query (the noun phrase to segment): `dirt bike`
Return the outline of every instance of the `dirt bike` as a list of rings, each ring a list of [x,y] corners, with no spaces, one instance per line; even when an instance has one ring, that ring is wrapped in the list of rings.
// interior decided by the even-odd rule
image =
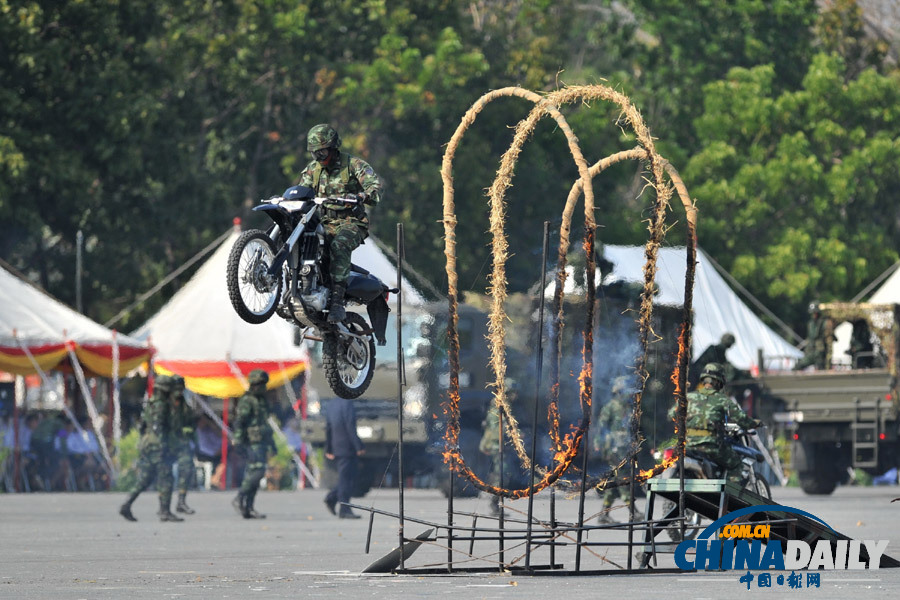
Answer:
[[[251,229],[241,234],[230,251],[226,275],[230,300],[237,314],[247,322],[257,324],[265,322],[275,313],[302,328],[301,338],[323,341],[324,370],[330,387],[340,397],[353,399],[363,394],[371,382],[375,367],[375,341],[384,346],[388,312],[388,293],[399,293],[361,267],[352,264],[343,303],[366,306],[371,326],[359,313],[348,311],[342,322],[331,324],[328,320],[331,291],[325,229],[321,222],[325,203],[360,207],[358,198],[317,198],[312,188],[294,185],[281,195],[262,200],[253,210],[263,212],[275,222],[267,230]]]
[[[726,423],[724,430],[726,441],[741,458],[740,478],[739,483],[742,487],[767,499],[771,499],[771,491],[767,481],[757,471],[759,463],[765,461],[762,452],[750,446],[750,436],[756,435],[755,430],[745,430],[732,423]],[[726,479],[726,474],[721,466],[708,458],[705,454],[693,451],[689,448],[686,453],[684,464],[685,479]],[[685,526],[683,539],[679,528],[667,528],[667,533],[674,542],[694,539],[702,529],[700,515],[690,510],[685,510]],[[679,475],[677,463],[665,470],[660,477],[666,479],[677,479]],[[667,514],[675,504],[667,500],[662,504],[662,514]],[[668,458],[674,455],[675,448],[666,448],[663,457]]]

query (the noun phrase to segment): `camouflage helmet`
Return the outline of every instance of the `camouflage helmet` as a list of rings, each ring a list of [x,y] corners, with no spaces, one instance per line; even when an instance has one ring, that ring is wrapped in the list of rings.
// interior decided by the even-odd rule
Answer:
[[[718,363],[708,363],[704,368],[704,369],[700,376],[701,381],[706,378],[710,378],[719,383],[720,387],[725,384],[725,373],[723,367]]]
[[[173,377],[166,375],[160,375],[155,378],[154,383],[154,389],[164,393],[168,393],[172,391],[173,387]]]
[[[185,382],[184,377],[176,374],[176,375],[171,376],[172,386],[173,391],[178,392],[182,392],[185,388]]]
[[[248,381],[250,385],[262,385],[266,384],[269,380],[269,376],[267,372],[261,369],[256,369],[251,371],[248,377]]]
[[[734,345],[736,339],[734,335],[730,333],[726,333],[721,336],[720,343],[727,348],[729,348]]]
[[[336,130],[331,126],[327,124],[319,124],[312,127],[309,131],[307,137],[307,148],[309,152],[314,152],[318,150],[332,148],[338,149],[341,145],[341,140]]]

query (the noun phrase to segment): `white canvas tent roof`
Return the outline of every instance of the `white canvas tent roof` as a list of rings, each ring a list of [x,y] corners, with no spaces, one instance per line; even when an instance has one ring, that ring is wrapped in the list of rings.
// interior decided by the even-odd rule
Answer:
[[[240,232],[237,228],[199,269],[187,284],[183,287],[152,317],[133,334],[136,338],[149,339],[157,351],[155,361],[235,361],[306,360],[306,351],[293,344],[294,327],[276,315],[261,325],[248,324],[238,316],[231,305],[227,290],[226,269],[229,252]]]
[[[68,340],[90,344],[109,344],[113,334],[111,330],[70,308],[49,295],[4,269],[0,267],[0,304],[3,308],[0,312],[0,346],[16,346],[17,342],[13,334],[26,343],[34,345],[43,343],[48,344],[64,342]],[[145,348],[143,343],[118,333],[118,344]]]
[[[874,304],[883,304],[900,303],[900,267],[893,272],[893,273],[873,294],[867,302]]]
[[[776,333],[756,316],[728,285],[712,266],[702,249],[698,249],[693,296],[694,322],[692,330],[692,355],[697,356],[709,346],[718,342],[725,332],[735,334],[736,342],[727,352],[728,360],[738,368],[749,369],[758,363],[757,352],[761,348],[765,357],[785,357],[794,360],[803,354]],[[686,251],[684,247],[660,248],[658,256],[656,282],[660,292],[654,299],[654,304],[678,306],[683,305],[686,268]],[[644,247],[607,245],[603,249],[605,258],[615,265],[611,273],[606,274],[601,281],[605,284],[621,281],[643,282]],[[572,275],[566,279],[566,294],[577,293]],[[552,296],[555,283],[550,283],[544,292]],[[770,363],[767,367],[788,365],[774,365]]]
[[[146,360],[150,353],[146,343],[106,328],[67,306],[4,268],[0,268],[0,360],[0,370],[23,375],[52,370],[67,360],[68,348],[72,349],[80,362],[94,373],[105,376],[124,373]]]

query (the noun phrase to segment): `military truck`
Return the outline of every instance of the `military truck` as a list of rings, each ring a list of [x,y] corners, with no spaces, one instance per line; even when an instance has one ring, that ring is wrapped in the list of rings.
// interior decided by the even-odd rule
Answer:
[[[398,376],[396,312],[392,312],[389,317],[386,333],[387,346],[377,347],[376,366],[372,381],[366,393],[354,401],[357,417],[357,433],[366,446],[366,454],[361,458],[357,471],[355,497],[364,496],[372,486],[396,486],[399,470],[397,447],[399,438],[398,415]],[[403,358],[405,362],[406,384],[402,389],[404,417],[404,460],[405,474],[413,475],[426,469],[426,441],[425,396],[421,379],[426,357],[422,349],[422,332],[428,328],[432,318],[428,311],[403,307]],[[322,365],[321,344],[313,344],[311,350],[308,414],[301,427],[301,436],[316,448],[324,448],[326,440],[325,408],[334,395],[324,378]],[[325,461],[322,484],[327,487],[336,481],[336,471],[330,461]]]
[[[774,415],[776,421],[784,424],[792,440],[792,465],[798,475],[801,487],[807,494],[829,494],[848,477],[850,469],[858,468],[876,476],[900,464],[900,446],[898,410],[898,349],[900,342],[900,305],[827,303],[817,305],[825,323],[826,346],[829,350],[825,370],[781,371],[761,370],[759,381],[763,392],[763,400],[778,407]],[[766,364],[763,356],[759,364]]]

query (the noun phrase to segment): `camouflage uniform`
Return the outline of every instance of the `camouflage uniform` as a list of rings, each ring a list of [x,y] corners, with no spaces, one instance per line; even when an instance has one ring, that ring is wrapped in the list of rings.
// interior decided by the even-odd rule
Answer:
[[[490,458],[490,467],[486,482],[494,486],[501,487],[500,434],[499,430],[500,422],[498,410],[492,400],[491,405],[482,423],[483,432],[479,445],[479,451]],[[491,510],[496,513],[500,513],[500,496],[491,496]]]
[[[372,168],[366,161],[343,152],[336,153],[334,162],[324,167],[317,159],[309,163],[300,175],[298,184],[312,188],[318,197],[341,197],[366,193],[365,205],[375,206],[382,198],[382,183]],[[331,204],[325,203],[322,222],[326,231],[329,248],[330,272],[333,284],[346,282],[350,271],[351,254],[368,235],[369,222],[363,206],[356,208],[341,204]],[[340,145],[340,139],[335,131],[327,125],[317,125],[310,130],[308,137],[308,148],[311,152],[318,148],[332,147],[336,150]]]
[[[176,511],[192,515],[195,511],[186,504],[186,497],[187,491],[193,482],[194,470],[194,452],[193,441],[195,429],[195,415],[184,396],[184,379],[177,375],[173,379],[174,388],[172,394],[172,419],[170,447],[175,458],[178,469],[178,499]]]
[[[273,432],[268,422],[269,411],[265,394],[268,375],[265,371],[257,369],[250,373],[248,379],[251,388],[238,400],[234,437],[235,444],[245,456],[247,461],[241,486],[233,504],[244,518],[266,518],[254,510],[254,502],[261,480],[265,474],[269,449],[275,451]]]
[[[141,434],[139,445],[139,457],[137,462],[138,478],[126,501],[120,508],[120,514],[128,520],[137,521],[131,512],[131,506],[140,493],[145,490],[156,480],[159,499],[159,507],[158,515],[161,521],[184,521],[169,511],[173,487],[172,465],[174,461],[170,446],[172,415],[170,398],[174,385],[173,378],[166,376],[159,376],[156,380],[154,392],[145,405],[142,413]]]
[[[794,370],[801,370],[813,364],[817,370],[827,369],[826,319],[821,314],[816,305],[814,304],[810,306],[810,311],[812,315],[807,325],[807,329],[806,346],[804,355],[795,365]]]
[[[619,376],[613,383],[611,399],[601,408],[597,419],[593,447],[603,461],[611,467],[616,466],[624,457],[629,448],[631,412],[628,407],[627,378]],[[603,509],[609,509],[619,496],[625,504],[630,506],[630,486],[619,486],[602,491],[598,490],[598,494],[603,498]],[[607,511],[599,516],[600,522],[613,522]]]
[[[686,436],[687,450],[701,453],[726,470],[728,479],[738,480],[741,463],[741,458],[723,438],[725,424],[729,422],[734,423],[745,429],[755,428],[759,423],[750,417],[730,398],[720,391],[724,381],[721,365],[713,363],[706,366],[701,378],[701,384],[698,390],[687,395]],[[674,417],[675,406],[669,414]],[[713,381],[713,376],[719,378],[718,382]]]

